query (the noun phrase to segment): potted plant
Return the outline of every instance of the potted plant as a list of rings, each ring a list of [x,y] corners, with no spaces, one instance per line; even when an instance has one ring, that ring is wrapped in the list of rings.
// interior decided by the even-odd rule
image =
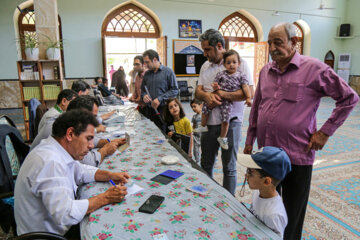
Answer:
[[[63,50],[63,41],[61,40],[53,40],[48,36],[45,35],[46,39],[47,37],[47,43],[46,41],[47,46],[46,55],[47,55],[47,59],[52,60],[59,60],[61,56],[60,51],[62,48]]]
[[[37,35],[35,34],[25,34],[19,39],[23,40],[25,48],[25,53],[27,61],[28,60],[38,60],[39,58],[39,52]]]

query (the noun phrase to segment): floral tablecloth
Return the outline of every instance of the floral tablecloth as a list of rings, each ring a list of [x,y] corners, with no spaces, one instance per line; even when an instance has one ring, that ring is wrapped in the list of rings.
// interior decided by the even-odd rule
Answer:
[[[154,235],[164,233],[169,240],[178,239],[280,239],[277,235],[260,222],[234,197],[223,188],[203,173],[191,167],[190,163],[173,147],[166,141],[161,145],[155,144],[159,140],[165,138],[155,125],[147,119],[133,123],[129,130],[131,134],[131,146],[125,151],[106,158],[99,168],[111,171],[127,171],[131,176],[133,181],[144,189],[136,194],[127,197],[123,202],[102,207],[84,218],[81,224],[81,237],[86,240],[99,239],[119,239],[136,240],[147,239],[152,240]],[[154,214],[141,213],[137,210],[151,194],[164,196],[165,200]],[[105,191],[110,187],[111,183],[91,183],[80,187],[78,195],[82,198],[89,198]],[[168,169],[183,172],[183,176],[166,185],[149,180],[158,174]],[[199,184],[212,189],[209,194],[205,196],[186,190],[187,186]],[[162,165],[161,158],[167,155],[177,155],[181,160],[175,165]]]

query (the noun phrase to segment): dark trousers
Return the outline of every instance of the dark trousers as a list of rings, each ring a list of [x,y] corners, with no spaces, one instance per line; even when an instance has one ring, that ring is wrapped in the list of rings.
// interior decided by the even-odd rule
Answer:
[[[231,194],[235,195],[237,180],[237,168],[236,170],[237,154],[241,139],[241,122],[230,121],[229,129],[227,135],[229,146],[228,150],[221,149],[222,152],[221,157],[223,168],[223,187],[228,190]],[[208,125],[208,131],[202,133],[201,138],[201,166],[207,173],[212,179],[213,176],[213,170],[220,146],[217,139],[220,134],[221,129],[221,125]]]
[[[278,187],[277,190],[281,193],[288,218],[288,224],[285,229],[284,236],[284,240],[296,240],[301,239],[302,231],[310,190],[311,181],[312,173],[312,165],[307,165],[303,166],[297,165],[292,165],[292,170],[285,178]]]
[[[73,225],[69,230],[64,236],[67,240],[77,240],[81,239],[80,234],[80,222],[79,224]]]
[[[144,106],[146,107],[139,108],[139,112],[145,116],[147,118],[154,122],[156,126],[158,126],[160,130],[166,133],[166,124],[163,122],[162,117],[163,106],[159,106],[158,109],[159,114],[156,113],[154,109],[150,106]]]

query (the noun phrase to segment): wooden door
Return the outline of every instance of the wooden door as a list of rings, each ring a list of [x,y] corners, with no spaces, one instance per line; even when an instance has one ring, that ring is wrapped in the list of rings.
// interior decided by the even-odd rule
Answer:
[[[165,66],[167,66],[167,36],[163,36],[159,38],[157,38],[157,51],[159,55],[160,59],[160,62]]]
[[[255,49],[254,68],[254,83],[256,88],[256,86],[259,78],[259,74],[264,65],[265,65],[268,63],[269,57],[269,50],[268,43],[266,42],[256,42],[255,45]]]

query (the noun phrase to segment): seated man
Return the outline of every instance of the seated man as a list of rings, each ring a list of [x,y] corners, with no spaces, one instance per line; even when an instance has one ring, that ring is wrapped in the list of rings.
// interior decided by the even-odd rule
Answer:
[[[74,91],[70,89],[63,89],[58,95],[57,99],[56,104],[45,113],[39,122],[38,131],[40,131],[47,121],[55,121],[55,120],[59,115],[67,110],[67,107],[71,100],[72,100],[79,95]]]
[[[72,100],[79,95],[74,91],[70,89],[63,89],[58,95],[57,100],[55,105],[46,112],[45,113],[41,119],[39,123],[38,129],[38,133],[32,143],[30,150],[31,150],[40,143],[41,140],[46,138],[51,135],[51,132],[52,126],[56,118],[62,113],[66,111],[69,104],[71,100]],[[46,127],[47,128],[43,129],[45,125]]]
[[[91,86],[94,88],[96,88],[101,92],[101,96],[107,101],[111,102],[111,104],[120,105],[124,105],[124,103],[121,99],[121,97],[120,95],[110,91],[108,88],[107,83],[107,79],[103,77],[99,77],[95,78],[95,85]],[[97,118],[100,124],[103,120],[105,120],[111,116],[113,112],[111,112],[101,116],[100,120],[99,117]]]
[[[84,95],[88,95],[91,88],[89,84],[86,82],[82,80],[78,80],[74,82],[73,81],[72,87],[71,89],[75,91],[79,96]]]
[[[114,139],[110,142],[106,139],[102,139],[95,136],[94,139],[94,144],[96,148],[100,148],[97,151],[93,150],[88,153],[81,162],[81,163],[94,166],[98,166],[102,162],[106,156],[113,154],[119,146],[124,144],[126,141],[124,138]],[[95,98],[87,95],[83,96],[80,96],[74,99],[68,106],[68,110],[87,110],[91,112],[96,118],[98,112],[98,108],[99,104]]]
[[[82,80],[78,80],[74,82],[73,83],[71,89],[75,91],[80,96],[84,95],[88,95],[90,90],[91,90],[91,87],[86,81]],[[95,130],[97,132],[104,132],[106,129],[106,127],[100,123],[104,120],[110,117],[114,112],[112,112],[110,113],[104,114],[103,116],[99,117],[97,117],[97,121],[98,120],[100,124],[99,125]]]
[[[39,231],[56,233],[63,235],[69,230],[71,226],[77,224],[88,214],[105,205],[115,203],[121,202],[127,193],[127,188],[121,185],[126,183],[130,176],[126,173],[111,172],[99,169],[95,167],[80,164],[77,160],[81,160],[94,146],[93,140],[94,136],[94,129],[98,124],[96,118],[89,112],[85,110],[76,110],[64,113],[55,120],[52,132],[52,136],[41,142],[39,146],[27,156],[20,170],[15,187],[15,218],[17,225],[17,233],[22,234]],[[105,182],[111,180],[121,184],[116,186],[112,186],[105,192],[88,199],[76,200],[75,198],[77,189],[79,184],[95,181],[101,181]]]
[[[119,139],[115,139],[108,143],[108,141],[104,139],[100,139],[95,136],[94,141],[94,146],[100,149],[96,150],[92,150],[88,152],[81,162],[88,165],[97,166],[102,162],[105,157],[112,154],[116,151],[117,147],[125,143],[125,138]],[[97,116],[98,108],[98,104],[97,100],[93,97],[87,95],[83,95],[78,97],[71,101],[68,106],[67,110],[74,110],[74,109],[78,110],[82,109],[92,112],[95,117]],[[31,146],[31,152],[37,146],[39,145],[41,140],[50,137],[53,126],[54,120],[52,121],[48,121],[40,131]]]

